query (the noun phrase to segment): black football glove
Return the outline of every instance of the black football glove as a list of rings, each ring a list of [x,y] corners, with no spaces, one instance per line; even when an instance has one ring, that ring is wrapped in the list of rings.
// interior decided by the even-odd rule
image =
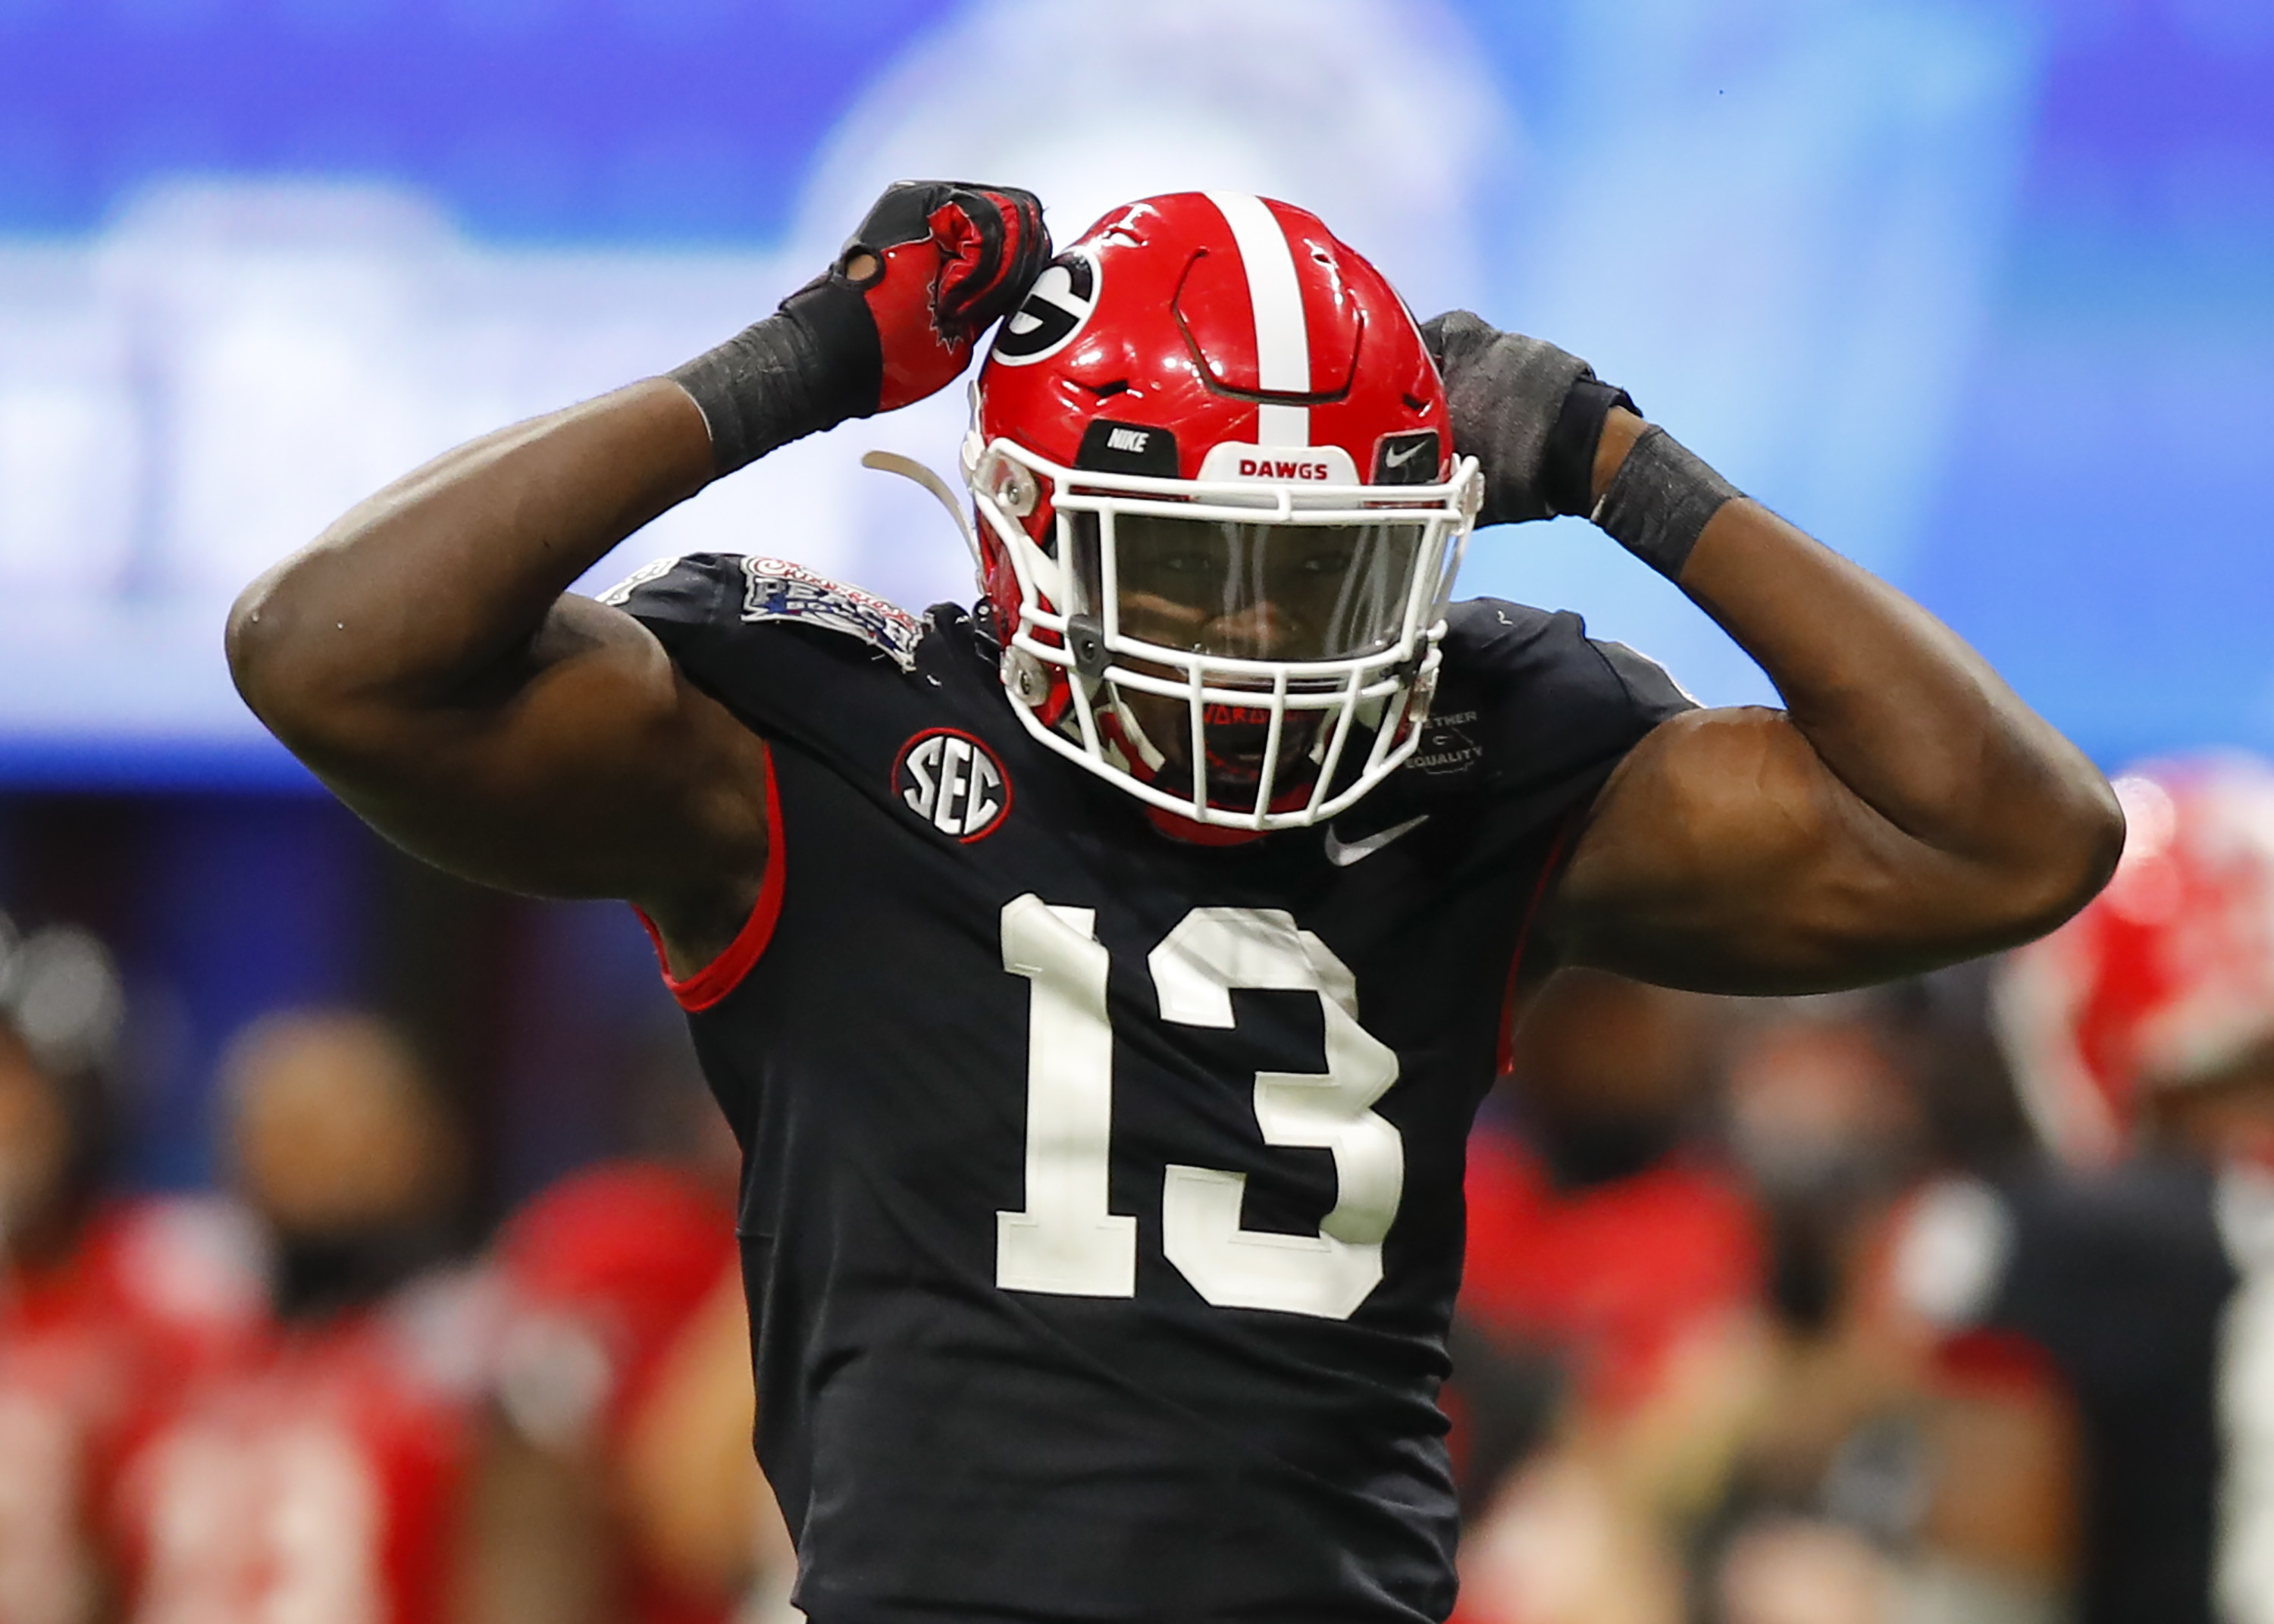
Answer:
[[[1590,512],[1594,455],[1608,412],[1614,405],[1636,410],[1626,392],[1599,381],[1587,363],[1546,342],[1494,328],[1471,312],[1456,310],[1423,323],[1422,335],[1445,380],[1455,452],[1478,458],[1486,483],[1480,526]]]
[[[712,431],[716,471],[724,474],[794,439],[925,398],[960,375],[985,329],[1015,307],[1052,254],[1038,199],[1020,189],[948,182],[902,182],[888,188],[847,243],[829,271],[784,299],[779,312],[670,374],[697,402]]]

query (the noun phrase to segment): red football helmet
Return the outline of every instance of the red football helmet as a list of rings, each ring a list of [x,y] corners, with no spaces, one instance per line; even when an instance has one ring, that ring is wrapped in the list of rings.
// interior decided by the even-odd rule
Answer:
[[[1138,201],[1111,213],[1053,261],[1000,331],[978,380],[962,468],[977,508],[983,578],[1013,708],[1035,737],[1163,812],[1219,826],[1261,831],[1332,818],[1412,752],[1435,680],[1445,604],[1481,494],[1473,459],[1453,460],[1442,384],[1410,312],[1379,273],[1306,211],[1240,193],[1184,193]]]
[[[2127,1143],[2138,1099],[2148,1091],[2180,1088],[2217,1078],[2274,1039],[2274,768],[2250,757],[2228,756],[2150,763],[2118,778],[2115,786],[2128,822],[2124,853],[2108,888],[2059,931],[2007,956],[1993,988],[1993,1015],[2026,1107],[2045,1139],[2067,1159],[2090,1163],[2113,1157]]]

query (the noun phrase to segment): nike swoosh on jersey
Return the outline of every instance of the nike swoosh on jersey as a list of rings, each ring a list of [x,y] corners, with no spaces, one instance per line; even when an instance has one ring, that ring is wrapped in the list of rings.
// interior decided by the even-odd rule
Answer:
[[[1407,821],[1355,841],[1346,843],[1339,838],[1330,825],[1325,832],[1324,851],[1329,861],[1337,867],[1348,867],[1377,852],[1427,821],[1430,815],[1425,813]]]

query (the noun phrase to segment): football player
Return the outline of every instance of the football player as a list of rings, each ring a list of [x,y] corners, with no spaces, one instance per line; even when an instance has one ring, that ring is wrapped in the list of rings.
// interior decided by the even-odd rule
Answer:
[[[1706,989],[1762,991],[1846,985],[2007,945],[2052,927],[2098,889],[2121,831],[2105,782],[1957,638],[1910,602],[1738,493],[1569,354],[1457,312],[1420,327],[1375,268],[1303,209],[1239,193],[1178,193],[1119,207],[1053,259],[1035,199],[1009,188],[912,182],[890,189],[829,269],[767,319],[675,372],[462,447],[371,499],[242,596],[228,635],[235,679],[254,710],[354,808],[406,847],[490,883],[637,904],[747,1159],[739,1228],[756,1343],[760,1455],[800,1548],[800,1603],[819,1622],[931,1618],[1441,1619],[1452,1605],[1456,1507],[1435,1398],[1461,1259],[1463,1141],[1518,997],[1558,959]],[[764,552],[651,568],[598,603],[564,589],[642,523],[787,440],[945,387],[999,318],[964,450],[983,597],[917,617]],[[1471,526],[1582,513],[1682,586],[1779,682],[1789,710],[1704,710],[1632,651],[1588,641],[1577,617],[1449,594]]]
[[[2001,966],[1992,1006],[2025,1103],[2056,1157],[2050,1166],[1998,1184],[1956,1179],[1931,1188],[1913,1205],[1892,1254],[1899,1295],[1940,1332],[1939,1387],[1978,1432],[1999,1428],[2006,1447],[1965,1459],[1965,1477],[1945,1491],[2003,1514],[1980,1518],[1968,1553],[1982,1569],[2074,1591],[2080,1624],[2261,1624],[2274,1618],[2274,768],[2240,756],[2155,763],[2119,778],[2131,836],[2109,888],[2069,925]]]
[[[1590,970],[1568,969],[1542,987],[1516,1033],[1515,1070],[1480,1112],[1471,1138],[1466,1180],[1467,1247],[1450,1347],[1457,1376],[1446,1391],[1465,1507],[1459,1624],[1679,1617],[1679,1546],[1729,1447],[1728,1412],[1746,1406],[1764,1348],[1754,1312],[1766,1288],[1765,1216],[1700,1133],[1728,1018],[1721,1003]]]
[[[126,1456],[111,1497],[124,1619],[134,1620],[317,1619],[410,1624],[444,1618],[453,1591],[456,1512],[468,1455],[483,1298],[470,1279],[414,1274],[435,1251],[437,1219],[456,1184],[458,1155],[451,1123],[408,1049],[390,1028],[364,1015],[291,1011],[263,1018],[235,1039],[222,1065],[228,1149],[235,1185],[273,1241],[275,1319],[257,1347],[188,1387]]]
[[[725,1624],[760,1556],[762,1482],[746,1446],[752,1418],[739,1272],[734,1267],[730,1194],[666,1162],[627,1159],[584,1169],[551,1186],[512,1215],[493,1253],[507,1304],[496,1356],[496,1414],[486,1429],[476,1493],[472,1619],[626,1620],[630,1624]],[[703,1377],[710,1346],[723,1354],[740,1389]]]
[[[104,1073],[121,1007],[109,956],[91,935],[69,926],[44,929],[19,940],[0,915],[0,1617],[11,1624],[88,1624],[110,1616],[109,1577],[103,1558],[100,1509],[122,1454],[188,1382],[227,1364],[257,1336],[263,1318],[258,1252],[246,1229],[216,1199],[184,1197],[116,1198],[108,1189],[116,1111]]]

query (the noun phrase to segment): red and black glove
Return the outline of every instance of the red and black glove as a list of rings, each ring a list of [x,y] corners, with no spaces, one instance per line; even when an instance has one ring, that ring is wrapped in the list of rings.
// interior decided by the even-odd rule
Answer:
[[[1052,254],[1038,199],[1019,189],[949,182],[907,182],[889,187],[849,239],[829,271],[784,299],[779,312],[672,373],[702,409],[712,431],[716,469],[722,476],[786,442],[854,418],[898,408],[937,392],[962,372],[984,330],[1015,307]]]

